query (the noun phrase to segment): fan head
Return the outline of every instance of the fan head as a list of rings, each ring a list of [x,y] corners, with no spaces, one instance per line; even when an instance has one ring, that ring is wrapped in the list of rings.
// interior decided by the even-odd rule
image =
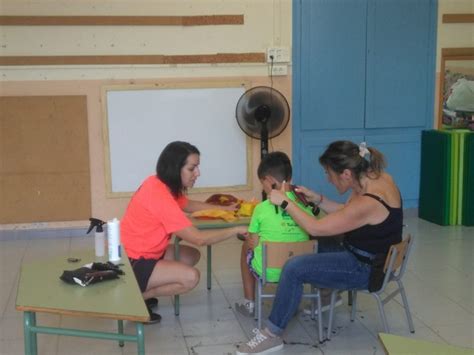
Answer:
[[[287,101],[283,95],[277,90],[270,87],[263,86],[259,86],[247,90],[240,98],[237,104],[236,111],[236,115],[237,121],[241,129],[249,136],[256,139],[262,139],[262,130],[266,130],[269,136],[264,138],[272,138],[281,134],[288,124],[290,116],[290,109]]]

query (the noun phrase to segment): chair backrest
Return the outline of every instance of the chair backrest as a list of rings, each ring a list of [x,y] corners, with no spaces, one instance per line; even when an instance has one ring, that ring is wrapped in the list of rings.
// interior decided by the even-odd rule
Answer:
[[[266,268],[282,268],[286,261],[292,257],[295,256],[313,253],[317,252],[317,240],[308,240],[310,241],[294,242],[263,242],[263,248],[262,252],[263,260],[262,264],[263,266],[263,271]]]
[[[411,249],[413,239],[411,235],[409,234],[399,243],[391,246],[388,253],[385,261],[384,270],[386,274],[388,270],[392,274],[396,272],[399,268],[398,277],[402,276],[405,270],[408,259],[408,256]]]

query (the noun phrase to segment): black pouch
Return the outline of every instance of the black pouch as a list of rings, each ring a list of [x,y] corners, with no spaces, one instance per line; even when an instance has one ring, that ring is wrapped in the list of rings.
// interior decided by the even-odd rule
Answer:
[[[385,276],[384,267],[387,255],[385,254],[376,254],[374,259],[372,261],[371,267],[371,271],[369,277],[369,281],[368,288],[369,292],[374,292],[379,291],[383,284]]]
[[[97,262],[92,263],[91,269],[98,271],[109,271],[109,270],[113,271],[119,275],[124,275],[124,272],[120,269],[119,265],[114,264],[110,261],[105,263]]]
[[[65,270],[60,277],[60,279],[67,283],[73,284],[77,284],[84,287],[88,286],[88,285],[100,282],[119,278],[118,273],[113,270],[95,270],[91,268],[87,267],[83,267],[73,270]]]

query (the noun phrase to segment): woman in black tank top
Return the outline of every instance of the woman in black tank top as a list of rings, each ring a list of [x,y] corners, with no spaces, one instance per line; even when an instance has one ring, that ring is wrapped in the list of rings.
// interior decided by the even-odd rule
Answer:
[[[345,233],[345,246],[349,245],[372,254],[386,254],[391,245],[401,242],[402,238],[403,212],[402,207],[396,208],[391,207],[378,196],[369,193],[365,193],[364,196],[368,196],[374,199],[383,205],[387,209],[389,213],[387,218],[379,224],[371,225],[368,224],[354,230]]]
[[[266,351],[282,346],[282,341],[278,338],[296,312],[301,299],[303,284],[309,283],[322,288],[341,289],[367,289],[372,266],[375,255],[382,255],[387,252],[391,245],[401,241],[403,220],[403,214],[401,197],[397,187],[390,175],[384,172],[385,162],[383,155],[373,147],[367,147],[365,143],[358,145],[349,141],[332,142],[318,160],[325,170],[329,181],[340,194],[351,191],[348,201],[343,204],[335,202],[305,187],[299,186],[296,191],[303,195],[303,199],[325,211],[326,215],[317,219],[306,214],[292,201],[287,200],[284,190],[272,190],[268,197],[271,202],[285,210],[310,235],[319,237],[318,253],[293,257],[284,266],[270,316],[265,328],[236,353],[254,353],[255,344]],[[331,237],[345,235],[343,243],[336,243],[336,239]]]
[[[401,197],[397,187],[390,176],[384,172],[385,162],[383,155],[373,147],[368,148],[364,143],[358,145],[348,141],[336,141],[329,146],[319,160],[327,175],[329,182],[335,186],[339,193],[343,194],[350,190],[351,194],[347,202],[342,204],[330,200],[304,187],[300,186],[297,190],[304,195],[306,199],[325,211],[327,215],[319,220],[303,215],[291,201],[286,201],[282,191],[272,190],[269,196],[271,202],[277,205],[287,205],[286,209],[296,222],[311,235],[321,237],[328,237],[345,234],[345,245],[353,251],[357,249],[371,254],[386,253],[391,245],[401,241],[403,220],[403,215]]]

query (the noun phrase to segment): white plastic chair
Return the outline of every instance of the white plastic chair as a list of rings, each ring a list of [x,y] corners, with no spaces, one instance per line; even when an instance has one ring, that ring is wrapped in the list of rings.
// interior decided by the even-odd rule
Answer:
[[[257,320],[257,324],[259,329],[261,328],[262,318],[262,305],[263,299],[274,298],[275,293],[265,293],[264,289],[267,284],[277,284],[273,282],[269,282],[266,278],[266,272],[267,268],[282,268],[288,259],[294,256],[308,254],[317,252],[317,240],[309,240],[311,241],[295,242],[263,242],[262,249],[262,273],[261,277],[256,277],[256,289],[255,316]],[[314,319],[315,308],[317,305],[318,323],[318,332],[319,342],[323,341],[322,327],[321,306],[320,290],[311,285],[311,289],[309,293],[303,293],[303,297],[312,299],[312,319]]]
[[[380,290],[373,292],[366,290],[347,290],[352,296],[351,321],[354,321],[357,304],[357,292],[361,292],[372,295],[377,301],[379,311],[382,321],[385,333],[389,333],[389,327],[384,309],[384,305],[391,300],[399,293],[402,299],[403,305],[405,311],[410,332],[414,333],[414,327],[404,287],[402,282],[402,278],[404,274],[413,242],[412,236],[409,233],[402,242],[391,246],[387,255],[384,267],[385,276]],[[332,331],[334,306],[336,295],[340,290],[333,290],[331,297],[331,301],[328,328],[327,338],[329,341]],[[397,285],[396,289],[385,297],[383,297],[387,285],[391,282],[395,282]]]

